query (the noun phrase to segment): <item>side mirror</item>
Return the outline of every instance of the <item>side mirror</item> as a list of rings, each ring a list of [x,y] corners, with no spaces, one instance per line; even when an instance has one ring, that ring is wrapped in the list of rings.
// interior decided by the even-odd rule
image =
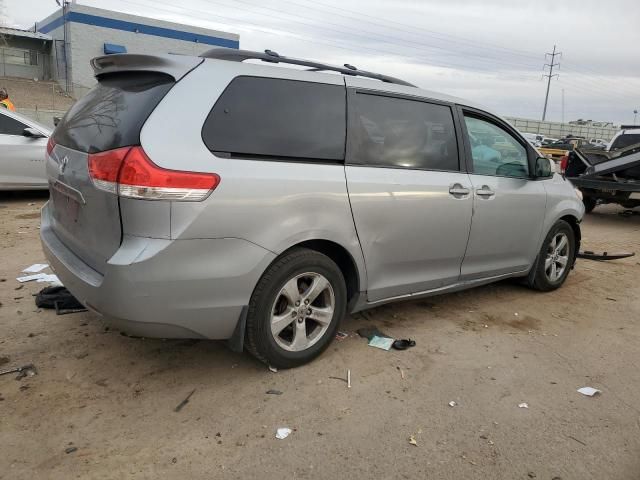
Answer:
[[[545,157],[538,157],[535,162],[535,178],[549,178],[553,176],[554,170],[551,164],[551,160]]]
[[[34,128],[28,127],[24,129],[22,134],[23,136],[36,139],[37,138],[41,138],[45,137],[45,135]]]
[[[58,126],[59,122],[61,121],[61,117],[57,116],[54,116],[53,118],[53,122],[54,126]]]

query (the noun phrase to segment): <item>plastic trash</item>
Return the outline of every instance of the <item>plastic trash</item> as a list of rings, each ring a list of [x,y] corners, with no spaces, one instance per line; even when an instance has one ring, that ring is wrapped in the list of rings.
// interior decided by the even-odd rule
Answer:
[[[586,396],[590,396],[591,397],[599,393],[601,393],[601,391],[592,387],[583,387],[576,390],[580,393]]]
[[[285,427],[280,427],[282,428],[278,428],[275,435],[277,439],[284,439],[288,437],[291,433],[293,431],[289,428]]]

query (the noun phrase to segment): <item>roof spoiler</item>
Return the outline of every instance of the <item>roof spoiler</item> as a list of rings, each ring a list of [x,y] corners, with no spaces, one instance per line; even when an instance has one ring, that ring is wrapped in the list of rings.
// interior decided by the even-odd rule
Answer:
[[[155,72],[163,73],[172,76],[176,82],[204,61],[203,59],[195,56],[169,55],[116,54],[97,57],[91,60],[91,64],[96,78],[109,73],[128,71]]]

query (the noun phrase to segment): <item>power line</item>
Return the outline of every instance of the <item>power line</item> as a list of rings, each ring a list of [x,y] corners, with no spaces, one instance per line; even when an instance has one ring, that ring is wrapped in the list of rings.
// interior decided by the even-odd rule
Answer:
[[[546,114],[551,80],[554,76],[556,77],[560,76],[557,74],[553,74],[554,67],[559,66],[559,63],[555,63],[555,57],[563,54],[560,52],[556,53],[556,45],[554,45],[552,53],[546,53],[545,55],[551,57],[551,64],[545,64],[543,68],[549,66],[549,74],[543,75],[543,77],[548,77],[545,99],[543,113],[542,117],[542,121],[545,121]]]

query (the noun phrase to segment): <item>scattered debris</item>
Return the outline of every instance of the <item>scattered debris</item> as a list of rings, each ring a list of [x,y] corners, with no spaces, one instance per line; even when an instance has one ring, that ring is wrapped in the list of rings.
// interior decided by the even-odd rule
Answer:
[[[44,282],[50,283],[54,286],[62,286],[62,284],[56,274],[44,274],[44,276],[36,280],[39,283],[46,283]]]
[[[632,252],[624,252],[614,253],[604,252],[600,254],[592,251],[585,250],[577,254],[577,257],[580,258],[598,261],[604,261],[613,260],[631,257],[636,254]]]
[[[282,391],[273,389],[271,389],[267,391],[264,393],[271,395],[282,395],[283,393]]]
[[[276,367],[270,366],[268,367],[271,372],[276,373],[278,372],[278,369]]]
[[[343,381],[343,382],[348,383],[348,379],[346,379],[341,377],[331,376],[327,377],[330,379],[331,379]]]
[[[400,367],[398,366],[396,367],[399,372],[400,372],[401,376],[401,377],[404,381],[405,377],[405,375],[404,370]]]
[[[21,284],[20,285],[14,288],[14,290],[21,290],[24,286],[25,285]]]
[[[533,472],[528,472],[528,474],[527,474],[529,478],[536,478],[536,474]]]
[[[0,371],[0,376],[13,373],[18,373],[15,379],[20,380],[28,376],[33,376],[37,374],[37,368],[32,364],[28,364],[23,366]]]
[[[341,341],[348,337],[350,335],[346,332],[338,331],[335,336],[336,340]]]
[[[416,446],[418,445],[416,440],[414,436],[412,435],[411,435],[408,440],[410,445]]]
[[[451,407],[453,407],[457,406],[457,402],[453,401],[451,401],[447,404]]]
[[[606,297],[606,300],[608,300],[612,301],[617,302],[617,299],[612,297]]]
[[[392,344],[392,347],[397,350],[405,350],[416,345],[415,341],[411,339],[397,339],[399,340],[395,340]]]
[[[27,273],[36,273],[40,272],[49,266],[48,264],[40,264],[36,263],[22,270],[22,272]]]
[[[392,346],[394,342],[393,338],[374,336],[370,340],[368,344],[370,346],[388,351]]]
[[[275,437],[278,439],[284,439],[288,437],[292,432],[293,431],[289,428],[285,427],[282,427],[277,429]]]
[[[176,464],[177,462],[177,457],[173,457],[171,461],[172,464]]]
[[[347,387],[350,388],[351,388],[351,373],[349,368],[347,371]]]
[[[39,291],[35,296],[35,303],[38,308],[55,309],[57,315],[61,315],[69,313],[88,311],[64,286],[49,286]]]
[[[376,337],[390,338],[390,337],[379,330],[375,327],[369,327],[365,328],[361,328],[356,331],[359,336],[367,339],[370,340],[374,337],[378,336]]]
[[[18,277],[17,276],[16,280],[21,283],[37,280],[43,278],[44,278],[48,275],[44,273],[38,273],[36,274],[29,275]]]
[[[185,398],[185,399],[180,402],[174,409],[175,412],[179,412],[189,401],[191,397],[194,393],[197,390],[193,389]]]
[[[591,397],[599,393],[601,393],[601,391],[592,387],[583,387],[577,390],[577,391],[582,394],[586,396],[590,396]]]
[[[78,450],[77,447],[73,446],[69,447],[68,446],[65,450],[65,453],[68,454],[75,452]]]
[[[583,446],[587,446],[588,445],[584,442],[574,437],[575,436],[568,435],[567,437],[583,445]]]
[[[514,316],[519,316],[518,312],[516,312],[515,311]]]
[[[528,409],[529,407],[528,403],[524,402],[519,404],[518,405],[519,408],[524,408]]]

